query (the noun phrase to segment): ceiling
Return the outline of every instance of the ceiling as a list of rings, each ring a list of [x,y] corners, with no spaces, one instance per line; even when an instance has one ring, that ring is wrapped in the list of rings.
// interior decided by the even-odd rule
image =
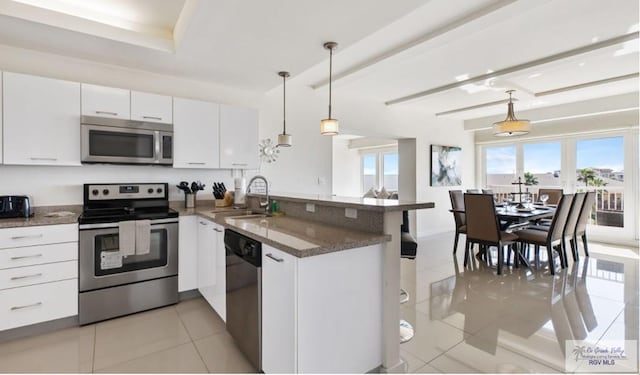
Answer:
[[[335,40],[340,44],[334,58],[334,88],[337,97],[350,95],[385,103],[390,107],[418,109],[444,118],[469,119],[506,113],[505,90],[516,89],[516,112],[638,91],[638,0],[626,0],[608,3],[599,0],[531,1],[497,0],[405,0],[372,2],[368,0],[154,0],[92,0],[94,19],[84,19],[71,11],[89,2],[78,0],[0,0],[0,43],[160,73],[186,77],[259,92],[277,89],[281,81],[276,72],[284,69],[292,73],[289,83],[307,85],[326,93],[328,53],[321,47],[324,41]],[[94,20],[98,11],[121,18],[121,25],[106,25]],[[51,4],[67,7],[66,14],[58,20],[59,12]]]

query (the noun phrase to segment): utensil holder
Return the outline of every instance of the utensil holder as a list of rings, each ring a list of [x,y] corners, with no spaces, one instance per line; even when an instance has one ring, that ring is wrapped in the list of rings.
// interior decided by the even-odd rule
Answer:
[[[185,193],[185,208],[195,208],[196,199],[196,195],[192,193]]]

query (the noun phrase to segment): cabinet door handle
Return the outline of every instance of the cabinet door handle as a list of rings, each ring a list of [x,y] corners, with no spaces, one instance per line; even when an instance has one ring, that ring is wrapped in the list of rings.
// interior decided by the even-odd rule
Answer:
[[[11,277],[10,280],[12,281],[24,279],[37,277],[41,277],[42,275],[42,273],[38,273],[36,274],[28,275]]]
[[[206,226],[207,224],[207,223],[200,221],[199,220],[199,224]]]
[[[189,165],[204,165],[207,163],[201,162],[188,162]]]
[[[223,232],[222,231],[222,230],[218,228],[214,228],[214,232],[215,231],[219,233]]]
[[[149,119],[161,121],[162,119],[161,117],[151,116],[142,116],[143,119]]]
[[[102,114],[106,115],[117,116],[118,114],[117,112],[103,111],[98,111],[98,110],[94,112],[97,114]]]
[[[232,165],[237,166],[246,166],[249,164],[245,163],[232,163]]]
[[[41,253],[39,254],[29,255],[12,257],[9,259],[13,261],[18,260],[32,258],[36,258],[41,257],[44,255]]]
[[[43,157],[30,157],[31,160],[36,161],[55,161],[59,160],[57,158]]]
[[[266,256],[271,259],[276,261],[277,262],[281,263],[285,261],[283,260],[285,259],[279,258],[270,253],[267,253]]]
[[[11,237],[12,240],[16,240],[32,238],[42,238],[43,236],[43,234],[39,234],[37,235],[33,235],[15,236]]]
[[[36,303],[27,305],[19,306],[14,306],[9,309],[12,311],[14,311],[23,309],[33,307],[41,306],[42,304],[42,302],[38,302]]]

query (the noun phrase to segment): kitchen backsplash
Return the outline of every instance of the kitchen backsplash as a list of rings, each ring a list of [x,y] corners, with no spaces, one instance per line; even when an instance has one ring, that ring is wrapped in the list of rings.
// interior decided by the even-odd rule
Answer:
[[[12,166],[0,165],[0,195],[21,194],[31,195],[34,206],[44,206],[74,204],[83,204],[82,187],[84,183],[154,182],[168,182],[170,186],[170,200],[177,200],[184,199],[184,195],[175,185],[182,181],[201,181],[208,186],[204,191],[198,193],[198,199],[214,199],[211,187],[212,182],[224,182],[227,187],[233,188],[233,175],[231,170],[185,169],[176,169],[168,167],[154,166],[102,165],[84,165],[80,167],[30,166]],[[247,180],[258,171],[244,171]]]

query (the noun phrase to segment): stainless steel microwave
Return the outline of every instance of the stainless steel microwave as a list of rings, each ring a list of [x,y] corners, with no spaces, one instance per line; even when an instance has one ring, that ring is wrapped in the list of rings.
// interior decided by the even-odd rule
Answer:
[[[129,120],[105,118],[92,116],[81,116],[81,159],[83,163],[145,164],[168,165],[173,165],[173,124],[167,124]]]

